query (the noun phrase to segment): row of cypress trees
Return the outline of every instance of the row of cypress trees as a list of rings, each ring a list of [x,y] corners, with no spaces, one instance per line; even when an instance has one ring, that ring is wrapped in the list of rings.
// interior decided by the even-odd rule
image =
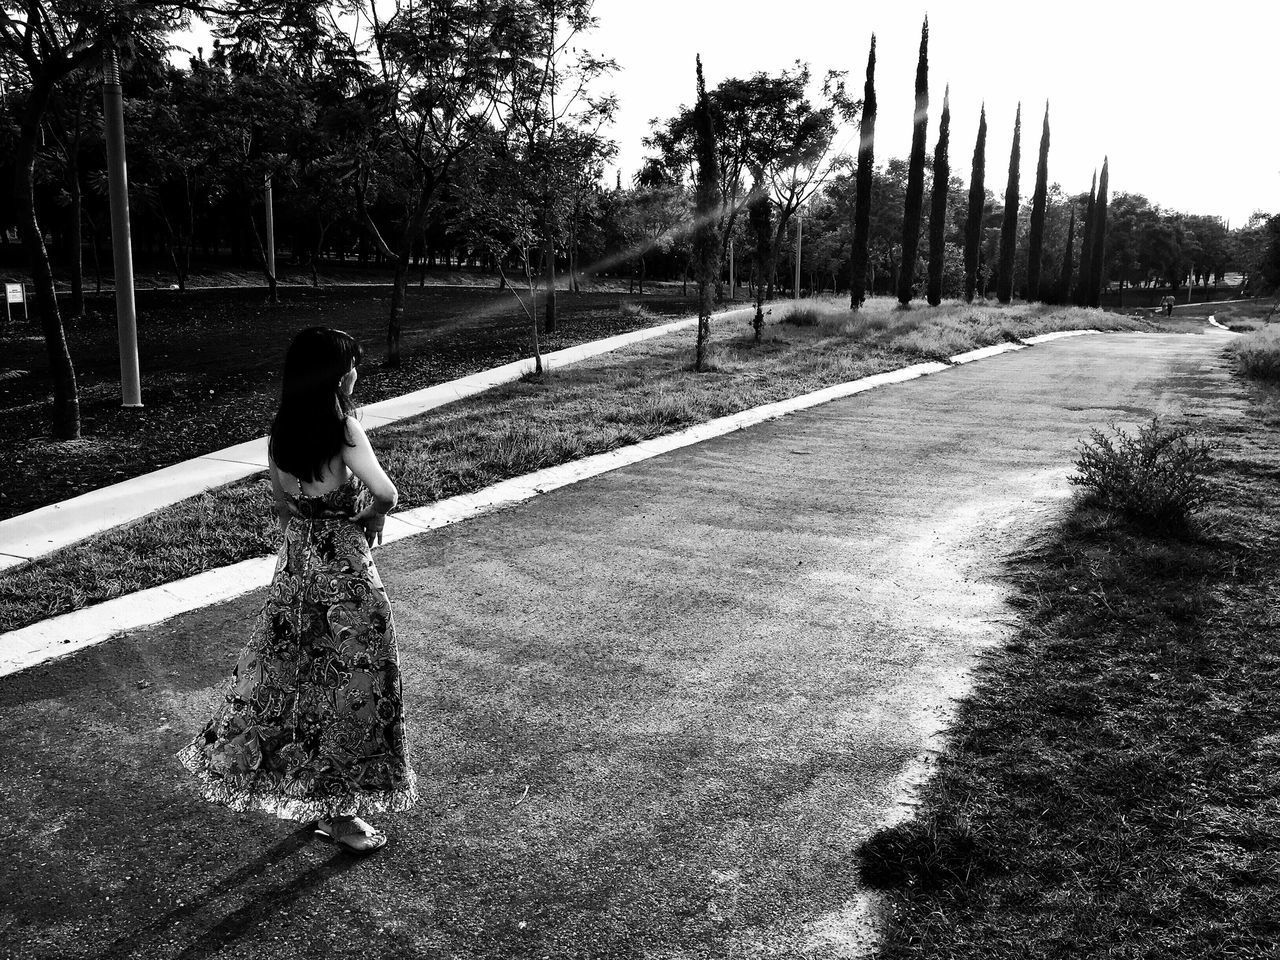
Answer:
[[[1072,204],[1065,256],[1057,282],[1045,282],[1043,267],[1044,232],[1048,198],[1049,107],[1046,102],[1032,202],[1026,299],[1050,302],[1072,302],[1082,306],[1098,306],[1104,279],[1102,266],[1106,227],[1108,163],[1105,157],[1100,179],[1095,175],[1082,232],[1079,272],[1072,287],[1075,208]],[[925,146],[928,114],[928,18],[923,23],[916,75],[912,146],[909,161],[897,295],[901,304],[907,306],[914,297],[914,277],[922,217]],[[855,310],[866,300],[866,277],[869,254],[870,207],[877,105],[874,87],[877,43],[873,34],[867,64],[862,117],[860,121],[851,266],[851,305]],[[948,86],[944,98],[933,165],[933,186],[929,230],[927,301],[936,306],[941,302],[947,201],[950,174],[949,151],[950,117]],[[1012,301],[1019,203],[1021,108],[1017,107],[1005,195],[997,266],[996,297],[1002,305]],[[983,104],[973,156],[964,249],[966,301],[972,301],[977,290],[985,199],[985,151],[987,123]]]

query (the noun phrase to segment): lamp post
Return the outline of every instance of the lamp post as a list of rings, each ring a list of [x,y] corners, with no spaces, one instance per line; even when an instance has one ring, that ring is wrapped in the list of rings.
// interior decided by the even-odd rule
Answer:
[[[109,46],[103,52],[103,97],[116,303],[120,357],[122,404],[125,408],[141,408],[140,381],[127,183],[122,97],[118,59],[115,47]]]

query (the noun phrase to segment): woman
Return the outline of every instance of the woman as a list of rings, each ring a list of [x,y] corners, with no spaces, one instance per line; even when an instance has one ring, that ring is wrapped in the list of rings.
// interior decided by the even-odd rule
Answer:
[[[242,652],[223,705],[198,736],[177,756],[200,781],[205,798],[237,810],[260,809],[286,819],[316,821],[316,833],[356,853],[383,847],[386,836],[361,818],[364,813],[405,810],[417,800],[416,781],[406,752],[398,658],[391,608],[370,553],[375,540],[380,543],[385,516],[396,504],[398,491],[377,460],[350,400],[362,352],[357,342],[344,332],[315,326],[298,333],[286,353],[281,401],[270,435],[269,469],[284,539],[269,594],[251,639]]]

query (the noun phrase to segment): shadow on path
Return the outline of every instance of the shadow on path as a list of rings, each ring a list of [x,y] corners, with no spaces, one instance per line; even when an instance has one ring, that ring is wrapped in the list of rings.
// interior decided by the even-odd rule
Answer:
[[[252,934],[264,919],[328,880],[357,866],[361,859],[337,851],[329,858],[267,889],[253,892],[246,904],[226,915],[176,956],[181,960],[203,960]],[[225,896],[237,892],[273,865],[284,862],[312,842],[313,828],[309,823],[291,833],[260,856],[186,901],[179,907],[145,924],[126,936],[119,938],[95,956],[96,960],[124,960],[138,955],[140,950],[168,932],[178,932],[191,920],[210,913],[215,902]]]

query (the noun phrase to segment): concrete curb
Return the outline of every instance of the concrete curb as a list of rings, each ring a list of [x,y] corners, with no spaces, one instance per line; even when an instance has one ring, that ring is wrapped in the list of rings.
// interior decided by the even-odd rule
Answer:
[[[1207,319],[1210,325],[1233,335],[1240,335],[1239,331],[1234,331],[1223,325],[1216,320],[1216,316],[1212,315]]]
[[[883,386],[904,382],[950,369],[955,365],[1025,348],[1017,344],[1002,344],[956,355],[947,362],[922,363],[836,385],[699,424],[677,432],[510,479],[476,491],[388,517],[383,543],[390,543],[526,501],[538,495],[734,431]],[[197,607],[229,600],[269,584],[277,558],[273,556],[257,558],[108,601],[0,635],[0,676],[4,676],[100,643],[120,632],[150,626]],[[1090,330],[1041,335],[1022,341],[1027,345],[1099,332]]]
[[[198,494],[264,471],[267,466],[267,437],[260,437],[71,498],[0,522],[0,570],[13,567]],[[531,357],[360,408],[362,418],[371,430],[518,379],[535,367]],[[694,326],[696,316],[543,354],[544,366],[549,368],[568,364]],[[741,306],[712,315],[716,323],[753,309]]]

